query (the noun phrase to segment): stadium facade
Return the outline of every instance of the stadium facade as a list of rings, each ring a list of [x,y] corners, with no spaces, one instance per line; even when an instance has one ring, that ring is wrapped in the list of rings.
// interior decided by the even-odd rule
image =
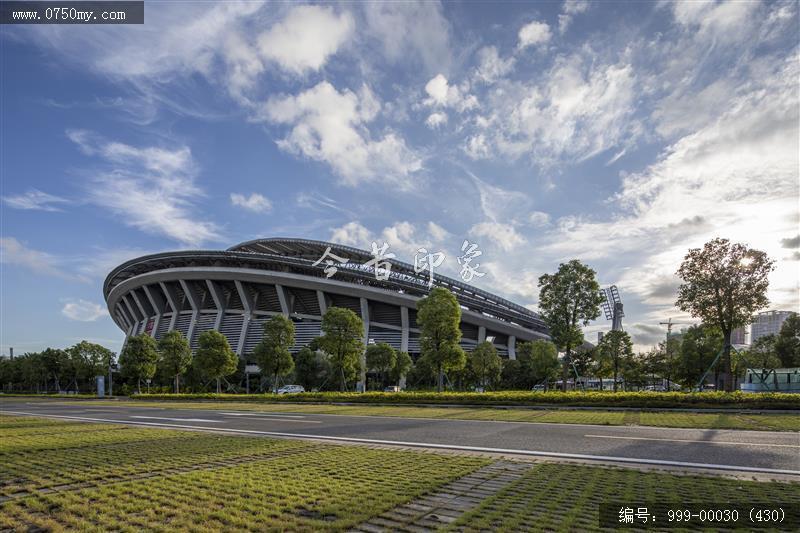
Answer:
[[[417,272],[413,265],[392,259],[388,272],[376,264],[365,265],[376,258],[370,252],[328,242],[287,238],[267,238],[242,243],[223,251],[180,251],[150,255],[131,260],[115,268],[106,278],[103,290],[110,314],[127,336],[146,333],[158,339],[169,331],[180,330],[195,350],[201,332],[214,329],[224,334],[238,355],[246,359],[261,338],[264,324],[272,315],[283,314],[296,322],[296,351],[320,334],[321,316],[332,306],[347,308],[359,315],[364,323],[364,343],[384,342],[415,357],[419,355],[419,331],[416,320],[416,302],[429,293],[429,271]],[[538,315],[524,307],[449,277],[433,274],[433,285],[445,287],[454,293],[462,308],[462,346],[468,352],[485,339],[492,342],[501,356],[514,359],[516,342],[549,338],[546,326]],[[320,259],[328,253],[346,261],[329,264]]]

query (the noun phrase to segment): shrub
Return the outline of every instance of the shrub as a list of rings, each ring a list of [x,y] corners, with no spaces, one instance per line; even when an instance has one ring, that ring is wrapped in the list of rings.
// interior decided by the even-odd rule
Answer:
[[[134,395],[136,399],[157,400],[197,400],[308,403],[348,403],[392,405],[460,405],[483,406],[545,406],[550,405],[574,407],[693,408],[769,409],[800,409],[800,395],[781,393],[704,392],[690,393],[674,392],[664,393],[642,392],[559,392],[498,391],[486,393],[442,392],[410,392],[394,393],[372,392],[362,393],[314,392],[276,396],[260,394],[151,394]]]

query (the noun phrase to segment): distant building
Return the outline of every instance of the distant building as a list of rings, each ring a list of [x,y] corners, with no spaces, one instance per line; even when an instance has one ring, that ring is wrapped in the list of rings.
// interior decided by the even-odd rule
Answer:
[[[756,318],[751,327],[751,344],[753,344],[760,338],[772,334],[778,334],[783,323],[790,315],[791,311],[780,311],[776,310],[759,313]]]
[[[740,327],[732,330],[731,343],[734,345],[747,345],[746,338],[746,332],[745,327]]]

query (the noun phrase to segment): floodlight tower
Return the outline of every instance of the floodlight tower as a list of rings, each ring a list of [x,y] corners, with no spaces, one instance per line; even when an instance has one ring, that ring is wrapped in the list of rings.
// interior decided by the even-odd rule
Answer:
[[[623,305],[616,285],[611,285],[611,286],[600,291],[603,298],[602,306],[607,320],[612,320],[612,331],[622,331],[622,319],[624,316]]]

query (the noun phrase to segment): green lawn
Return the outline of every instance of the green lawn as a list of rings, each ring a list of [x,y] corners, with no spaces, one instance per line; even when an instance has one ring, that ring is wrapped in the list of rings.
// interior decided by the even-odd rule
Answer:
[[[764,483],[707,477],[688,476],[566,464],[540,464],[531,469],[520,479],[491,497],[453,523],[449,529],[468,532],[491,531],[602,531],[598,523],[598,507],[601,502],[620,502],[638,508],[637,503],[652,503],[673,504],[679,508],[690,502],[718,507],[735,502],[750,504],[769,502],[795,508],[800,505],[800,483]]]
[[[165,402],[129,400],[124,404],[140,407],[161,407],[187,409],[243,410],[265,412],[286,412],[310,414],[323,414],[406,417],[447,419],[578,424],[621,425],[636,425],[683,428],[760,430],[777,431],[800,431],[800,414],[771,413],[759,414],[729,412],[717,413],[703,413],[668,411],[631,411],[536,409],[504,409],[473,407],[455,408],[433,407],[409,407],[373,405],[275,404],[262,404],[250,402],[174,401]],[[87,404],[109,406],[120,405],[119,401],[98,401]]]
[[[490,463],[484,458],[316,444],[299,441],[213,435],[197,433],[0,416],[3,448],[0,453],[1,494],[14,497],[0,504],[0,530],[55,530],[122,531],[229,530],[237,529],[343,530]]]
[[[227,531],[240,530],[343,531],[437,489],[494,461],[489,458],[326,444],[294,440],[248,437],[0,415],[0,531]],[[516,481],[485,499],[452,525],[455,529],[506,531],[529,530],[581,531],[597,529],[597,503],[612,500],[683,502],[688,498],[718,504],[733,501],[770,501],[800,504],[800,483],[765,483],[570,464],[538,463]]]

